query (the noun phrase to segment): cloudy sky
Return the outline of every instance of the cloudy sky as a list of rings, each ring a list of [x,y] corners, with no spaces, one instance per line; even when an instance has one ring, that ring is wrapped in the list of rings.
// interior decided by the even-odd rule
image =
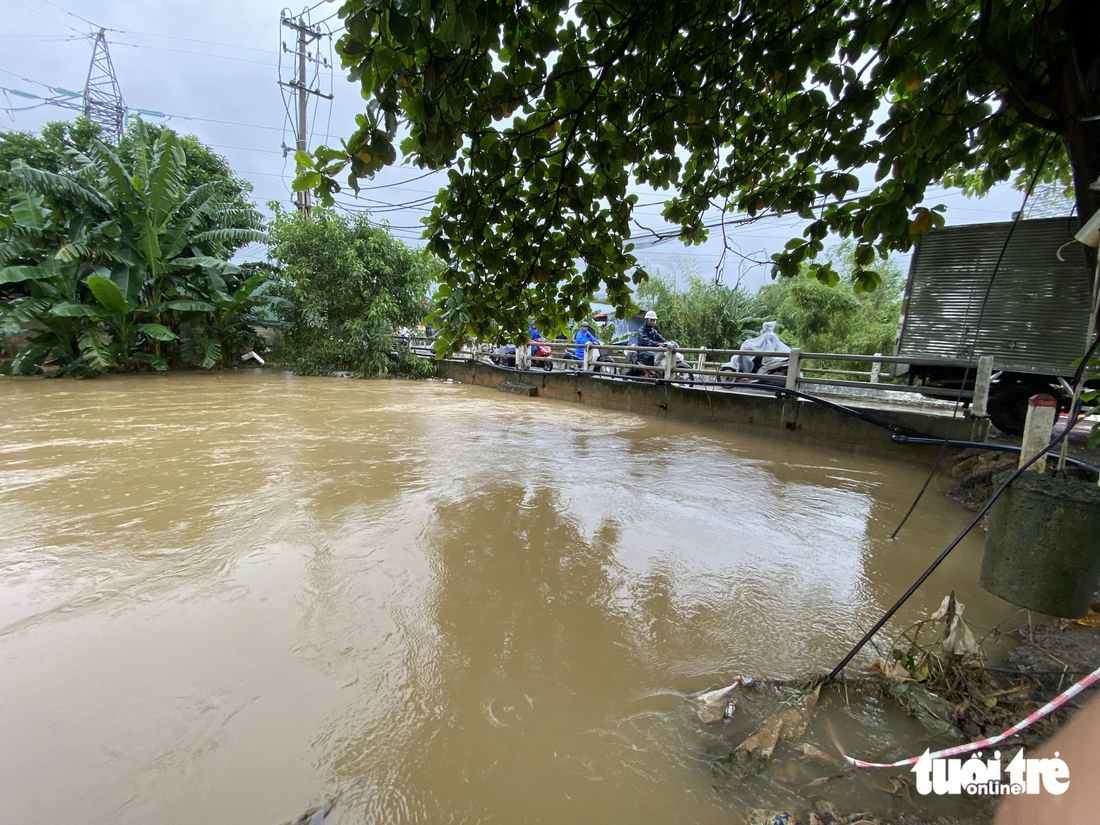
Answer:
[[[294,159],[284,157],[283,145],[294,147],[294,134],[278,83],[282,58],[282,79],[292,79],[291,62],[282,45],[294,48],[293,33],[280,25],[280,14],[306,15],[311,23],[339,35],[338,3],[313,0],[305,6],[285,7],[273,0],[192,0],[188,3],[127,0],[0,0],[0,108],[0,128],[36,131],[47,121],[72,117],[76,113],[13,93],[18,91],[46,98],[55,95],[51,87],[82,91],[86,79],[96,30],[105,27],[111,55],[125,102],[129,107],[163,112],[175,130],[193,134],[225,156],[236,171],[252,182],[257,203],[279,200],[289,204]],[[387,220],[398,237],[419,245],[420,225],[443,174],[425,176],[416,167],[400,166],[382,171],[357,201],[346,197],[347,208],[370,208],[377,220]],[[364,103],[357,86],[347,82],[336,61],[331,70],[320,64],[310,82],[335,95],[332,102],[314,99],[310,107],[310,147],[348,135]],[[946,203],[949,224],[1008,220],[1020,203],[1020,194],[1006,188],[983,200],[969,200],[959,194],[937,192],[931,204]],[[802,221],[785,217],[730,230],[730,244],[751,257],[764,257],[801,232]],[[674,240],[640,251],[643,263],[669,271],[692,259],[705,275],[713,275],[722,253],[722,241],[716,237],[700,247],[686,247]],[[730,255],[722,281],[731,284],[740,277],[752,290],[767,280],[766,268],[745,269]],[[660,196],[642,196],[638,220],[659,231],[669,229],[660,218]],[[333,63],[332,37],[319,41],[320,57]],[[262,248],[253,248],[246,257],[262,257]]]

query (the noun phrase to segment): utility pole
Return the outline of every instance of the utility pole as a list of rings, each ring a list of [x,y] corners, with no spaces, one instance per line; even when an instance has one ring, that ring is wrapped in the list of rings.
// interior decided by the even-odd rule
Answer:
[[[122,136],[125,125],[126,109],[110,55],[104,29],[100,28],[95,39],[92,56],[83,96],[82,114],[91,121],[102,126],[104,136],[112,143],[117,144]]]
[[[309,88],[307,77],[307,62],[317,59],[308,55],[308,46],[321,38],[326,33],[308,25],[304,16],[300,16],[297,20],[287,16],[284,10],[281,19],[281,25],[297,33],[296,50],[292,53],[296,60],[296,78],[286,83],[280,78],[279,85],[296,93],[296,150],[307,151],[307,140],[308,100],[310,95],[332,100],[333,94],[324,94],[318,89]],[[299,213],[308,217],[311,209],[311,191],[307,189],[296,194],[295,202]],[[296,173],[301,174],[303,168],[298,164]],[[284,52],[290,52],[284,42],[283,47]]]

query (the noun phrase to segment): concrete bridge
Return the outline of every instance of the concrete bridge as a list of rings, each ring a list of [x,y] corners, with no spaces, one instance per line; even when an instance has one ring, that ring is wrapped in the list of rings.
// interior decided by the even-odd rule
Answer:
[[[735,432],[741,432],[849,451],[856,454],[879,456],[931,464],[939,451],[939,444],[897,443],[891,435],[910,433],[962,441],[984,441],[989,428],[988,419],[958,416],[952,425],[952,406],[897,401],[884,398],[846,396],[819,393],[824,403],[817,403],[776,386],[740,384],[727,385],[656,380],[642,381],[582,372],[511,369],[480,361],[455,359],[437,362],[438,376],[470,384],[601,409],[630,412]]]

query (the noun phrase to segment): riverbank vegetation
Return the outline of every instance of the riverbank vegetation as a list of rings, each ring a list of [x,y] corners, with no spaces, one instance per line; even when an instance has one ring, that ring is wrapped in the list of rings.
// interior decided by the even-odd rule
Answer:
[[[385,228],[371,223],[365,212],[351,216],[316,207],[310,216],[291,215],[277,207],[270,225],[271,253],[278,267],[278,293],[284,301],[280,313],[287,326],[283,359],[296,373],[316,376],[344,370],[362,378],[380,375],[428,376],[435,371],[432,362],[395,350],[392,329],[418,324],[427,312],[426,300],[431,282],[439,271],[439,262],[431,256],[414,249],[394,238]]]
[[[113,371],[163,370],[183,366],[210,368],[226,362],[231,351],[248,347],[257,310],[271,307],[278,299],[267,292],[265,273],[245,273],[228,259],[245,244],[266,240],[259,213],[244,196],[246,184],[233,176],[227,164],[192,138],[182,139],[167,128],[150,127],[137,119],[116,147],[102,142],[86,124],[47,132],[34,167],[20,157],[5,158],[8,168],[2,172],[7,206],[0,218],[0,336],[23,332],[26,340],[6,369],[15,374],[49,373],[82,377]]]
[[[395,353],[391,331],[402,325],[417,325],[428,310],[424,302],[439,262],[397,241],[384,227],[372,225],[364,212],[352,218],[319,208],[308,218],[276,210],[267,233],[264,220],[248,196],[250,188],[221,158],[194,138],[135,120],[116,146],[104,142],[96,124],[80,119],[49,124],[39,136],[19,132],[0,134],[0,337],[19,342],[0,370],[20,375],[42,374],[87,377],[104,373],[228,367],[238,355],[265,346],[256,328],[272,327],[285,331],[285,349],[274,354],[297,373],[314,375],[346,370],[360,376],[432,374],[430,362]],[[269,243],[272,263],[234,265],[230,258],[251,242]]]

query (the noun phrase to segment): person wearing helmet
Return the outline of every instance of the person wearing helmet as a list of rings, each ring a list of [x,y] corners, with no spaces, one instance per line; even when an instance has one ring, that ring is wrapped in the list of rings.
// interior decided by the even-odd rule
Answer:
[[[544,340],[542,333],[537,329],[534,318],[530,318],[529,325],[528,334],[531,340],[532,344],[530,348],[530,353],[532,357],[536,356],[538,347],[534,345],[534,341]]]
[[[582,320],[578,329],[574,335],[573,342],[579,345],[574,349],[574,354],[577,360],[583,360],[584,356],[584,345],[589,342],[598,343],[599,339],[591,332],[588,320]]]
[[[646,312],[644,325],[640,328],[637,334],[637,344],[641,347],[662,347],[667,346],[667,340],[661,335],[656,326],[658,318],[655,311],[651,310]],[[638,361],[648,366],[653,366],[655,362],[654,352],[638,352]]]

